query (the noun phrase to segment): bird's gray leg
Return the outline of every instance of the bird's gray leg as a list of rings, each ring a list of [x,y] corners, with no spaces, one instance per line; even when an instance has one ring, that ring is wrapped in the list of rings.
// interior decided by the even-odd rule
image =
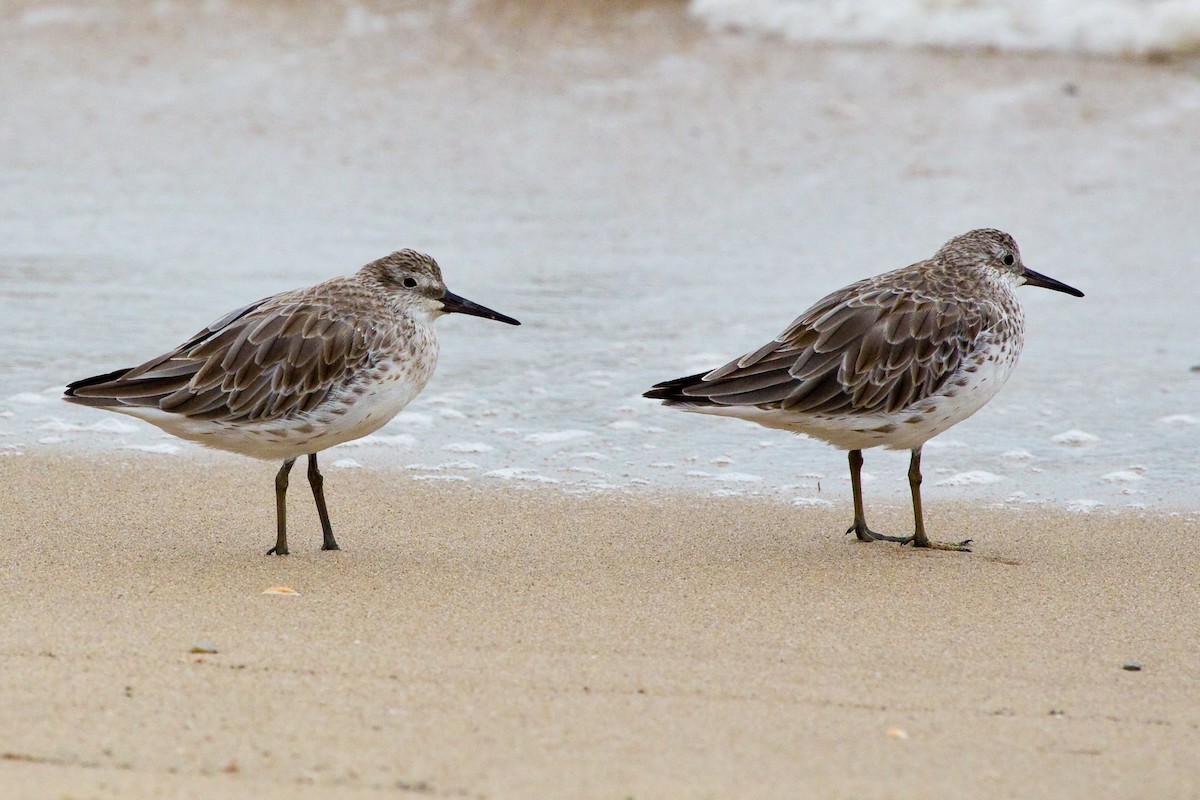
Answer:
[[[314,497],[323,533],[323,541],[322,550],[336,550],[340,549],[334,537],[323,493],[323,477],[318,469],[317,454],[312,452],[308,457],[308,477]]]
[[[288,475],[294,463],[294,457],[285,460],[275,480],[277,515],[277,538],[275,546],[267,551],[267,555],[288,555],[286,529],[286,492],[288,485]]]
[[[923,512],[920,491],[920,487],[923,479],[921,474],[920,467],[922,448],[917,446],[912,452],[908,476],[912,498],[915,527],[914,535],[902,541],[902,543],[912,543],[915,547],[970,552],[968,545],[973,541],[968,539],[962,541],[957,544],[931,541],[926,534],[923,522]]]
[[[851,476],[854,510],[854,521],[846,533],[854,532],[860,541],[889,541],[904,542],[908,540],[904,537],[889,536],[872,532],[866,525],[861,485],[861,470],[863,463],[863,458],[861,450],[850,450],[849,455],[849,463]]]

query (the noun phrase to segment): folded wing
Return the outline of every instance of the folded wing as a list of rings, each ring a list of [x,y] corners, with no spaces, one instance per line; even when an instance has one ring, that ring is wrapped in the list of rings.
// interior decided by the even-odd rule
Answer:
[[[375,331],[351,322],[324,303],[276,297],[246,306],[218,320],[172,351],[136,367],[78,381],[67,386],[67,399],[80,404],[107,407],[147,407],[200,420],[251,422],[285,418],[314,409],[335,389],[345,385],[353,373],[368,362]]]
[[[978,312],[968,316],[959,305],[919,295],[901,288],[882,288],[866,280],[823,299],[796,320],[772,342],[713,371],[659,384],[644,396],[674,403],[702,406],[750,406],[809,414],[894,413],[938,392],[960,366],[985,327]]]

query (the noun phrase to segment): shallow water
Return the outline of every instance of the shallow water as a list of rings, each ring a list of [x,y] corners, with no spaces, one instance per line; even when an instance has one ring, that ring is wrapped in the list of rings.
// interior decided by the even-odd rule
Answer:
[[[1164,55],[1196,52],[1200,47],[1200,3],[1157,0],[692,0],[690,7],[694,14],[715,26],[775,33],[797,42],[919,45],[945,48],[984,47],[1016,51],[1038,51],[1116,55]]]
[[[948,237],[977,226],[1002,227],[1015,235],[1030,266],[1085,290],[1082,300],[1027,287],[1028,344],[1014,378],[990,406],[926,447],[928,495],[1091,508],[1200,508],[1200,349],[1195,318],[1200,237],[1194,218],[1200,183],[1200,89],[1195,62],[1157,63],[816,47],[709,31],[676,3],[616,3],[605,13],[568,6],[454,3],[437,11],[330,3],[299,18],[271,5],[158,3],[79,6],[74,14],[29,2],[0,15],[0,48],[14,56],[0,83],[9,119],[0,133],[0,314],[7,323],[0,374],[0,454],[149,447],[148,459],[198,451],[136,421],[65,405],[56,398],[65,381],[142,361],[248,300],[336,275],[405,245],[435,254],[452,290],[524,321],[516,330],[470,317],[442,320],[443,360],[428,390],[379,436],[330,451],[326,464],[409,467],[419,479],[556,483],[576,491],[685,486],[703,492],[766,493],[802,503],[841,501],[848,493],[844,453],[744,423],[680,414],[638,397],[653,382],[715,366],[768,340],[818,297],[850,281],[926,257]],[[868,495],[904,498],[906,454],[867,453]]]

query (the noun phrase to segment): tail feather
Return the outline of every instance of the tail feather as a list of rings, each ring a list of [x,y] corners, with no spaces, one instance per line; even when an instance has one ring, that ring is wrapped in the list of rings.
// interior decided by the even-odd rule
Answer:
[[[68,384],[65,389],[63,399],[74,404],[91,407],[109,408],[133,405],[157,405],[157,397],[148,397],[141,382],[125,383],[124,379],[135,368],[123,368],[111,372],[82,379]]]
[[[708,375],[704,372],[659,383],[643,394],[645,398],[662,400],[666,406],[685,404],[695,406],[706,406],[717,405],[708,398],[701,395],[693,395],[686,393],[687,389],[701,385],[703,376]]]
[[[77,393],[81,390],[86,390],[92,387],[97,387],[119,379],[132,368],[124,368],[107,373],[86,378],[69,383],[65,388],[64,399],[82,405],[97,406],[119,405],[113,398],[87,392],[82,395]]]

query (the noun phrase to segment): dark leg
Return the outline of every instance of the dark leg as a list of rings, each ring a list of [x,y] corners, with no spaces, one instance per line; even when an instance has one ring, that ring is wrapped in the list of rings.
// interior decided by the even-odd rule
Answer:
[[[908,475],[912,499],[915,524],[915,534],[904,542],[911,542],[917,547],[969,552],[970,538],[956,544],[930,541],[926,533],[923,522],[923,512],[920,491],[922,480],[920,466],[922,449],[918,447],[913,450]]]
[[[334,537],[323,493],[323,477],[318,469],[317,454],[313,453],[309,455],[308,477],[313,493],[323,533],[323,550],[336,550],[340,549]]]
[[[846,533],[854,532],[860,541],[888,541],[902,542],[909,541],[906,537],[889,536],[873,532],[867,527],[864,510],[861,485],[861,468],[863,464],[863,458],[861,450],[850,450],[849,455],[849,462],[852,486],[854,510],[854,521]]]
[[[286,528],[286,492],[288,485],[288,475],[296,459],[291,458],[284,461],[282,466],[275,479],[277,514],[277,538],[275,546],[267,551],[267,555],[288,555]]]

